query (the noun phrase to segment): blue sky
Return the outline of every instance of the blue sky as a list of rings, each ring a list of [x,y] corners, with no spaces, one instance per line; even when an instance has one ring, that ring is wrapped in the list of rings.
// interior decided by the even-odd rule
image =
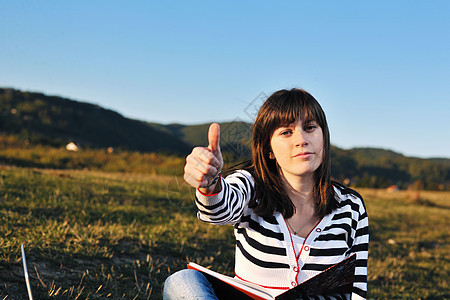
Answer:
[[[365,146],[389,149],[411,156],[426,157],[450,157],[450,1],[197,1],[12,1],[0,0],[0,86],[40,92],[92,103],[117,111],[127,117],[161,123],[199,124],[215,121],[252,120],[251,103],[259,103],[259,95],[268,95],[281,88],[301,87],[312,93],[322,105],[327,115],[334,145],[344,148]]]

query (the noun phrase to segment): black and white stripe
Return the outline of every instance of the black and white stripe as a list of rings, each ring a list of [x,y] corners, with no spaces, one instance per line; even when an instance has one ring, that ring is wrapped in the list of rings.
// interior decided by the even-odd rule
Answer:
[[[223,225],[227,224],[234,225],[236,241],[236,257],[235,272],[237,277],[266,287],[275,295],[279,294],[335,264],[352,254],[356,253],[355,281],[352,295],[345,295],[344,299],[365,299],[367,290],[367,265],[369,236],[368,229],[368,219],[365,207],[361,196],[352,190],[339,185],[334,186],[335,193],[339,203],[338,208],[330,214],[324,217],[305,239],[305,246],[300,256],[296,256],[289,231],[283,216],[279,213],[275,213],[273,217],[263,218],[256,214],[248,206],[249,201],[254,197],[254,182],[250,173],[246,171],[237,171],[225,179],[221,179],[222,190],[216,195],[204,195],[197,191],[196,202],[198,209],[198,218],[203,221]]]

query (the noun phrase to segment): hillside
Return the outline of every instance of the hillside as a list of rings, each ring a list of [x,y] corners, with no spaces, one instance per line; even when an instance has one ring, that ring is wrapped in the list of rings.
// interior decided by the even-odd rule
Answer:
[[[369,148],[357,148],[345,150],[333,147],[332,156],[333,167],[332,172],[333,176],[343,182],[346,178],[358,186],[382,188],[392,185],[396,185],[402,189],[409,188],[435,190],[450,189],[450,159],[441,158],[439,159],[424,159],[412,157],[407,157],[395,152],[389,150]]]
[[[59,147],[73,141],[85,148],[100,149],[111,147],[132,151],[173,154],[183,157],[190,152],[193,146],[207,145],[207,133],[209,124],[192,125],[147,123],[126,118],[116,112],[91,104],[53,96],[0,88],[0,136],[3,147],[13,144],[22,145],[41,145]],[[389,150],[369,148],[357,148],[348,150],[332,147],[332,176],[337,180],[364,187],[384,188],[391,185],[396,185],[401,188],[412,188],[438,190],[450,189],[450,159],[441,158],[431,159],[423,159],[405,156]],[[224,153],[224,158],[229,165],[250,158],[250,146],[251,124],[243,122],[225,122],[221,124],[221,148]],[[15,164],[26,166],[55,167],[67,168],[79,165],[89,169],[89,161],[96,161],[97,166],[102,159],[112,162],[109,158],[96,159],[79,156],[78,159],[84,163],[70,163],[66,155],[59,155],[59,160],[65,163],[45,163],[41,153],[29,153],[15,158],[9,153],[0,158],[0,163]],[[136,171],[131,163],[127,164],[124,153],[121,162],[121,170]],[[172,173],[182,172],[182,167],[173,170]],[[101,157],[96,154],[90,153],[94,157]]]
[[[450,189],[450,159],[441,158],[427,159],[408,157],[390,150],[371,148],[357,148],[345,150],[332,146],[332,175],[335,180],[363,187],[384,188],[395,185],[402,189],[411,188],[435,190]],[[221,129],[221,149],[226,152],[226,158],[233,161],[240,161],[250,158],[251,154],[250,146],[251,132],[251,124],[242,122],[220,123]],[[207,145],[207,133],[209,124],[193,125],[189,126],[178,124],[164,125],[152,123],[153,127],[173,135],[192,145]]]
[[[241,160],[244,158],[250,159],[250,154],[251,124],[243,122],[224,122],[219,123],[221,130],[220,144],[223,152],[233,160]],[[185,142],[193,146],[208,145],[208,139],[207,134],[210,124],[187,125],[177,124],[162,125],[155,123],[149,123],[149,125],[158,130],[166,132],[179,138]]]
[[[164,152],[186,154],[190,148],[187,144],[174,136],[170,136],[150,126],[143,122],[126,118],[116,112],[91,104],[53,96],[48,96],[40,93],[22,92],[17,90],[0,88],[0,134],[4,135],[15,136],[32,144],[44,144],[56,146],[64,145],[72,141],[83,147],[100,148],[111,147],[144,152]]]

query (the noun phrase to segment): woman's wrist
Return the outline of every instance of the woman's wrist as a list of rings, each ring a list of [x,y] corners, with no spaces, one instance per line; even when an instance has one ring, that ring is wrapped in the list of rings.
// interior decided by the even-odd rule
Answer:
[[[221,173],[219,172],[209,185],[204,188],[209,188],[215,186],[216,182],[217,183],[221,176]]]
[[[210,196],[218,194],[221,190],[222,189],[221,178],[221,173],[219,173],[214,179],[207,187],[199,188],[198,189],[201,194],[205,196]]]

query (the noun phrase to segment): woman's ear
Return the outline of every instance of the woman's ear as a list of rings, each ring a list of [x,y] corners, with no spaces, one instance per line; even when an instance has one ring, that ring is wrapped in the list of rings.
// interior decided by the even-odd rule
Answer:
[[[270,152],[269,153],[269,158],[273,160],[274,158],[275,160],[275,157],[272,151]]]

